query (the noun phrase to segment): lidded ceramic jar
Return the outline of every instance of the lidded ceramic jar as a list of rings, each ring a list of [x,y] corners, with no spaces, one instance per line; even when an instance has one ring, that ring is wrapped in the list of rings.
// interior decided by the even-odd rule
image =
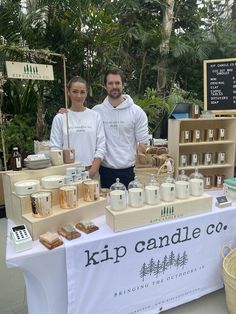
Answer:
[[[185,199],[189,197],[190,193],[189,177],[186,175],[184,170],[181,170],[180,174],[179,175],[176,179],[175,185],[176,193],[176,198],[181,199]]]
[[[150,205],[154,205],[160,203],[160,190],[159,183],[155,177],[155,175],[151,173],[148,179],[145,183],[145,202]]]
[[[110,205],[112,210],[116,211],[120,211],[126,209],[127,205],[127,193],[125,185],[121,183],[119,178],[116,178],[116,182],[110,186]]]
[[[201,196],[203,194],[204,190],[204,178],[202,174],[198,172],[198,169],[195,169],[195,172],[190,175],[190,181],[189,179],[190,187],[190,194],[193,196]]]
[[[135,176],[134,180],[130,182],[128,186],[129,198],[129,205],[132,207],[142,207],[144,204],[144,189],[143,184],[139,181],[137,176]]]
[[[175,200],[175,181],[171,173],[169,172],[167,177],[166,177],[164,182],[161,185],[161,199],[166,202],[170,202]]]

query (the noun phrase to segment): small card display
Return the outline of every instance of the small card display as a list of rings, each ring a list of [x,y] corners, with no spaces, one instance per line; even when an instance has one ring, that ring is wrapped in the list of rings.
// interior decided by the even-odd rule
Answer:
[[[228,200],[226,196],[219,196],[221,197],[216,197],[217,203],[216,201],[216,206],[220,208],[226,207],[231,205],[232,203],[232,202]]]
[[[226,196],[219,196],[221,197],[216,197],[218,203],[223,203],[228,202],[228,200]]]

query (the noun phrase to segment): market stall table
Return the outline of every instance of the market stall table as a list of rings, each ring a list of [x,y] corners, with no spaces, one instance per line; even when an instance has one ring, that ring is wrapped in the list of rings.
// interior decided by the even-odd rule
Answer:
[[[118,233],[114,233],[106,224],[104,215],[93,220],[99,227],[99,231],[89,234],[83,234],[80,238],[70,241],[63,239],[65,245],[50,251],[41,245],[38,241],[34,241],[33,249],[19,253],[15,253],[8,236],[6,254],[6,262],[8,267],[19,267],[23,272],[26,284],[28,308],[29,314],[93,314],[131,314],[138,313],[153,314],[193,300],[218,289],[222,288],[221,265],[221,248],[225,243],[234,246],[236,230],[236,204],[229,207],[221,209],[214,207],[212,212],[151,225]],[[12,223],[9,219],[8,224],[8,234]]]

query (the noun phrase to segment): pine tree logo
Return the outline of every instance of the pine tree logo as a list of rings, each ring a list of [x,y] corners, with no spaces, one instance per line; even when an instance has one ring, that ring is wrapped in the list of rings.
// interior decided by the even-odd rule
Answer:
[[[34,66],[30,64],[28,64],[24,66],[24,74],[31,75],[37,75],[39,74],[37,65],[34,65]]]
[[[177,257],[172,250],[169,255],[169,256],[165,255],[162,261],[159,259],[155,261],[152,257],[147,265],[147,263],[143,264],[139,272],[140,279],[141,277],[143,282],[145,278],[145,277],[153,275],[153,276],[157,277],[161,274],[164,274],[166,270],[170,269],[171,268],[184,268],[185,264],[186,266],[188,262],[188,257],[186,251],[184,251],[182,255],[178,252]]]
[[[164,206],[161,210],[161,217],[166,217],[174,215],[174,206]]]

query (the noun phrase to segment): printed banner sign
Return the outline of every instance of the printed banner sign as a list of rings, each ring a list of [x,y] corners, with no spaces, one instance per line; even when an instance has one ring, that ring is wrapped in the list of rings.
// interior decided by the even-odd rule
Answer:
[[[181,219],[115,234],[103,235],[98,232],[98,236],[92,240],[87,240],[77,244],[66,242],[66,254],[68,289],[68,314],[89,314],[93,313],[100,314],[155,314],[184,303],[221,288],[223,286],[222,279],[222,264],[221,249],[224,244],[231,244],[235,238],[236,222],[235,208],[230,210],[224,210]]]
[[[22,79],[37,80],[54,80],[53,67],[52,65],[40,64],[21,62],[6,61],[6,65],[7,73],[8,78]]]

